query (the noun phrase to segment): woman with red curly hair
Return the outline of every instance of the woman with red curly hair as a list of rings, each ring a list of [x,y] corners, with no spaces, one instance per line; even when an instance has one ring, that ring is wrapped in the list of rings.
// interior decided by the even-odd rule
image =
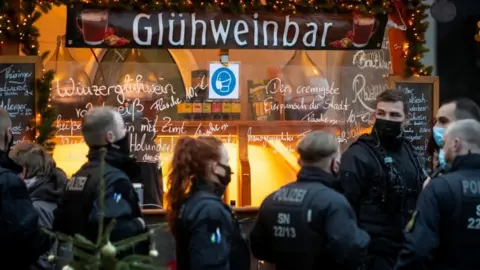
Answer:
[[[169,192],[167,196],[169,225],[176,240],[177,270],[199,270],[206,269],[229,270],[245,270],[250,268],[250,254],[246,243],[243,238],[236,220],[229,207],[222,202],[222,197],[226,187],[230,182],[231,176],[228,153],[222,142],[218,139],[213,137],[200,137],[196,139],[191,137],[181,137],[177,143],[174,150],[171,169],[168,179]]]

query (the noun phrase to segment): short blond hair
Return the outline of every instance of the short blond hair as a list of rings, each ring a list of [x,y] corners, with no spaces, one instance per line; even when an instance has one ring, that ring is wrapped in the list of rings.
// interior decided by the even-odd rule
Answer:
[[[13,147],[13,148],[9,153],[9,157],[17,164],[21,166],[25,169],[26,173],[26,178],[31,178],[37,176],[51,176],[54,168],[54,164],[53,159],[42,146],[32,142],[21,142]]]
[[[471,119],[460,120],[456,121],[449,125],[446,131],[446,135],[451,139],[459,138],[461,140],[472,148],[476,148],[475,149],[477,153],[480,149],[480,124],[477,120]]]
[[[333,155],[338,152],[338,142],[336,136],[328,132],[322,131],[315,131],[309,133],[298,143],[297,148],[297,152],[299,155],[301,161],[309,163],[314,163],[322,160]]]
[[[118,113],[114,107],[104,106],[106,107],[94,107],[87,112],[82,120],[82,134],[85,141],[88,146],[100,146],[106,144],[105,137],[106,133],[110,130],[114,130],[115,124],[115,113]]]

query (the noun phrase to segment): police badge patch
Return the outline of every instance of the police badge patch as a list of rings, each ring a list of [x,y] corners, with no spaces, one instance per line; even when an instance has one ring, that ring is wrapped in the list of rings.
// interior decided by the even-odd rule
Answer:
[[[207,231],[209,234],[209,239],[212,244],[219,244],[221,243],[223,239],[221,227],[222,224],[221,223],[219,220],[209,219],[207,225]]]
[[[411,219],[410,219],[405,228],[405,232],[411,232],[414,226],[417,214],[417,211],[415,211],[412,215]]]

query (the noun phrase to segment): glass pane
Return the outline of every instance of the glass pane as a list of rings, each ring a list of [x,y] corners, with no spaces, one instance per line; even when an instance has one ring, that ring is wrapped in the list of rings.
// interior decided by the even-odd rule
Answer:
[[[58,112],[56,140],[57,144],[54,155],[58,165],[71,175],[84,163],[88,149],[81,138],[81,120],[86,111],[93,106],[113,106],[123,115],[129,132],[131,149],[140,162],[157,163],[167,174],[174,145],[181,136],[213,135],[219,137],[226,144],[234,174],[227,193],[227,199],[238,201],[237,205],[259,205],[265,196],[281,186],[295,180],[299,168],[295,146],[303,136],[313,130],[325,130],[335,133],[344,150],[361,134],[370,132],[376,96],[388,86],[384,76],[389,74],[390,67],[387,50],[344,52],[231,50],[232,64],[239,64],[238,90],[239,99],[213,99],[211,93],[213,86],[222,88],[226,81],[209,79],[209,64],[218,60],[217,52],[208,50],[188,51],[197,63],[185,61],[181,64],[175,63],[173,55],[165,50],[118,50],[110,49],[100,56],[100,64],[87,73],[93,78],[92,82],[79,84],[72,79],[69,84],[53,84],[52,103]],[[61,66],[68,71],[61,74],[72,74],[72,70],[82,69],[93,64],[72,61]]]

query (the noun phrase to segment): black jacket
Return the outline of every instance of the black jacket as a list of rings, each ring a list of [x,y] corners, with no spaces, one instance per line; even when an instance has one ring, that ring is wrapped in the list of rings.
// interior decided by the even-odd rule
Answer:
[[[39,226],[52,230],[53,220],[53,213],[62,194],[67,181],[66,177],[61,173],[59,171],[55,170],[52,176],[40,176],[26,180],[27,185],[27,189],[35,209],[36,209],[39,214]],[[42,269],[53,269],[53,265],[48,260],[48,254],[43,254],[36,263],[32,265],[31,270]],[[57,243],[56,240],[50,252],[53,254],[56,254],[57,250]]]
[[[353,211],[345,197],[333,189],[337,180],[330,174],[320,169],[313,167],[303,167],[300,171],[296,182],[288,184],[268,196],[261,205],[255,226],[250,235],[250,240],[252,253],[256,258],[275,264],[277,270],[342,269],[356,269],[362,263],[370,238],[364,231],[358,228],[355,215]]]
[[[19,175],[21,168],[8,158],[6,153],[0,151],[0,202],[1,206],[0,217],[0,268],[7,270],[13,269],[18,270],[26,269],[37,260],[40,255],[48,251],[52,244],[51,239],[40,231],[38,224],[39,215],[30,200],[26,185],[20,178]]]
[[[95,243],[97,236],[99,204],[99,186],[100,149],[90,149],[88,156],[88,162],[82,166],[80,170],[74,174],[69,182],[54,214],[53,230],[62,232],[69,235],[80,234]],[[108,148],[108,152],[105,159],[106,163],[104,174],[106,187],[105,194],[105,227],[114,218],[117,223],[111,234],[110,240],[114,242],[138,235],[147,231],[137,218],[143,217],[139,206],[138,197],[130,180],[140,172],[136,163],[121,153],[112,148]],[[122,253],[119,257],[132,253],[138,253],[147,254],[149,249],[149,243],[146,241],[141,243],[132,250]]]
[[[432,258],[435,266],[429,269],[461,269],[468,270],[479,269],[480,261],[480,212],[480,154],[471,154],[456,158],[448,172],[433,179],[422,192],[418,201],[415,215],[407,227],[406,239],[397,261],[395,269],[400,270],[406,269],[410,270],[425,269],[421,267]]]
[[[403,230],[415,208],[418,195],[422,189],[422,183],[427,177],[424,165],[419,159],[410,143],[403,138],[389,144],[379,142],[374,135],[363,135],[349,147],[342,156],[339,179],[346,197],[356,212],[359,226],[370,234],[371,240],[369,251],[372,256],[381,255],[395,260],[403,242]]]
[[[181,208],[175,227],[173,230],[176,241],[177,269],[182,270],[245,270],[250,269],[250,254],[247,245],[242,236],[239,225],[229,206],[225,205],[221,199],[224,189],[219,187],[212,188],[201,180],[196,180],[191,192],[183,202]]]

